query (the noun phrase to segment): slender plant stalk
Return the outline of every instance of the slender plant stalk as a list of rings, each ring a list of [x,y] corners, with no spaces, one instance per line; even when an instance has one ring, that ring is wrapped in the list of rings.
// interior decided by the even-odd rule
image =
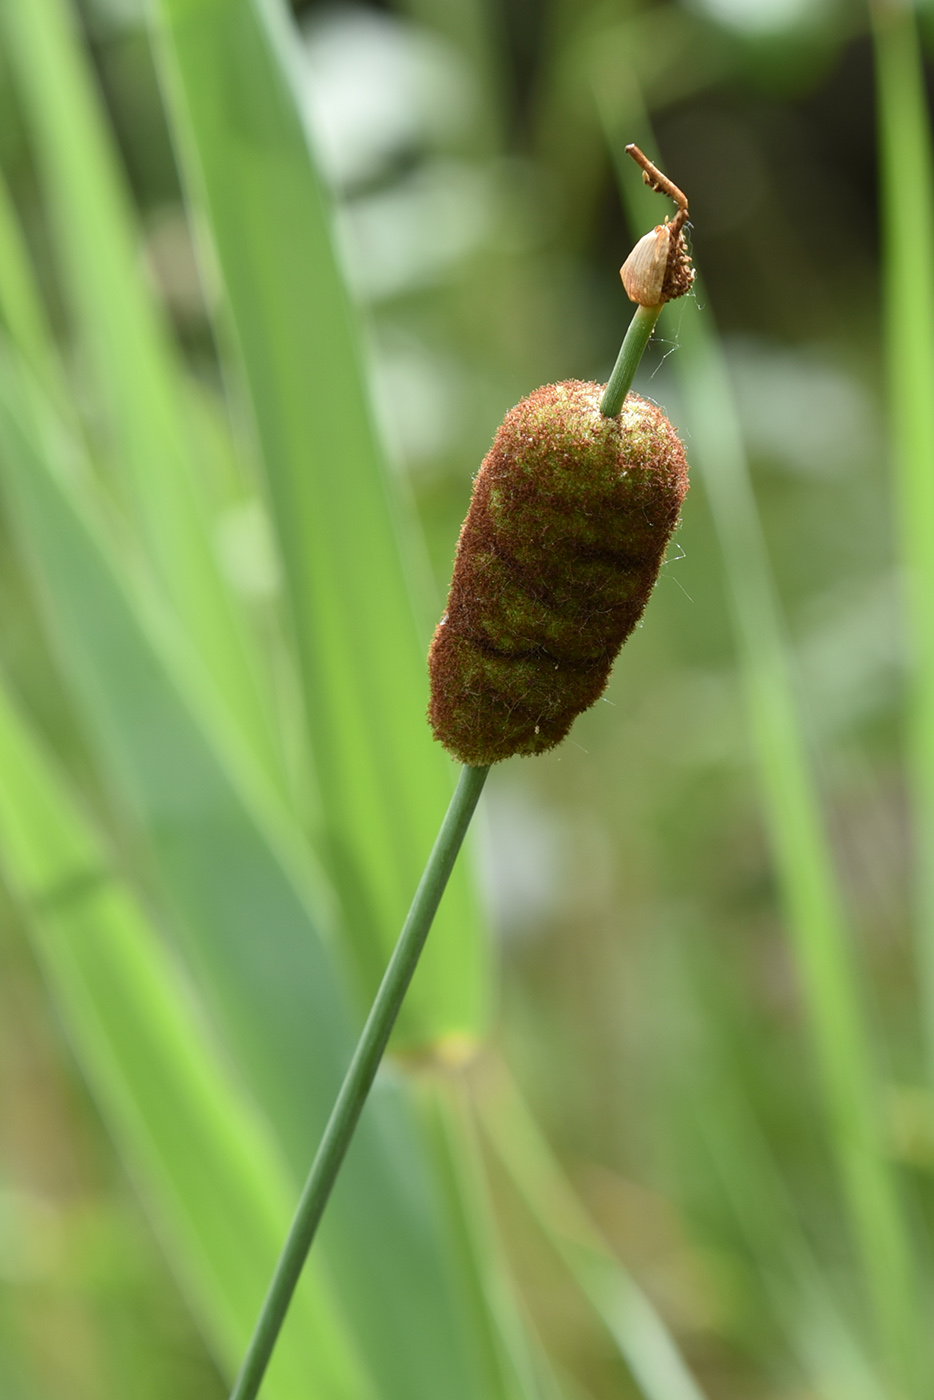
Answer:
[[[490,768],[465,765],[400,935],[326,1127],[230,1400],[255,1400],[306,1259],[381,1060]],[[599,407],[603,416],[617,416],[662,308],[638,306],[628,329]]]
[[[255,1400],[313,1239],[343,1161],[483,787],[489,768],[464,767],[434,846],[321,1141],[240,1372],[231,1393],[231,1400]]]
[[[626,334],[600,403],[600,411],[603,416],[614,417],[619,414],[631,385],[640,361],[662,309],[660,304],[652,307],[638,306]]]

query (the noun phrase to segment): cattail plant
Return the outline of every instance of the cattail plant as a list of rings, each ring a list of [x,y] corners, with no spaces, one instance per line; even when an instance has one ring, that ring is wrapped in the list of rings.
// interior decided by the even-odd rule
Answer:
[[[576,717],[603,694],[615,656],[643,613],[680,512],[688,481],[684,448],[661,409],[628,390],[664,303],[689,291],[694,278],[684,238],[688,200],[634,145],[627,150],[641,166],[646,183],[676,200],[678,212],[640,240],[620,270],[625,291],[638,306],[607,386],[573,380],[538,389],[508,413],[475,480],[471,505],[459,539],[448,605],[431,643],[429,720],[436,736],[464,768],[323,1137],[231,1400],[254,1400],[297,1281],[395,1022],[491,764],[512,756],[542,753],[562,741]]]
[[[429,719],[436,736],[461,763],[486,766],[516,754],[536,754],[552,748],[565,737],[575,718],[603,694],[615,656],[639,620],[653,588],[687,488],[687,466],[682,445],[664,413],[643,398],[627,394],[638,360],[663,303],[688,292],[694,277],[683,234],[689,207],[684,195],[633,146],[626,148],[643,167],[645,182],[677,200],[678,214],[642,237],[619,271],[627,294],[639,307],[634,323],[639,339],[621,351],[622,366],[607,387],[572,380],[538,389],[508,413],[476,478],[471,505],[459,541],[447,609],[435,633],[429,659],[432,686]]]

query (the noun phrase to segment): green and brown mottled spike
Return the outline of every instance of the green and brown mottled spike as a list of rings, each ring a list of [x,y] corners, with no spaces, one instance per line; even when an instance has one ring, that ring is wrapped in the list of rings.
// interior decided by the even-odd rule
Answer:
[[[563,740],[577,715],[594,703],[604,691],[614,658],[641,616],[654,585],[688,485],[684,450],[669,421],[656,406],[631,393],[617,418],[603,417],[599,408],[602,386],[577,380],[540,388],[508,413],[475,480],[471,505],[459,539],[447,610],[436,631],[429,654],[431,685],[429,719],[437,739],[462,763],[483,767],[513,755],[541,753]]]

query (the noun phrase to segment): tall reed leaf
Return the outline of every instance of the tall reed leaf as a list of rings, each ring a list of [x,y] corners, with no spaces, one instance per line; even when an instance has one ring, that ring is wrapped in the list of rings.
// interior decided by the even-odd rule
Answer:
[[[842,902],[798,714],[784,638],[725,366],[717,345],[699,314],[683,318],[679,340],[683,351],[678,367],[695,462],[703,474],[724,558],[764,804],[799,978],[817,1053],[829,1123],[882,1344],[895,1374],[907,1379],[917,1372],[919,1342],[911,1253],[880,1120],[880,1096],[853,958],[849,921]]]
[[[478,1318],[477,1334],[485,1350],[488,1373],[499,1378],[504,1400],[561,1400],[550,1381],[549,1363],[545,1353],[525,1327],[494,1223],[488,1182],[471,1117],[463,1071],[436,1065],[431,1073],[420,1076],[417,1091],[420,1116],[434,1150],[434,1163],[454,1221],[459,1225],[457,1242],[472,1289],[463,1302]]]
[[[911,1253],[891,1168],[886,1156],[879,1113],[879,1088],[865,1024],[846,911],[843,906],[800,717],[781,617],[726,366],[708,314],[690,307],[679,321],[677,367],[692,465],[701,472],[721,547],[763,800],[788,927],[817,1056],[830,1128],[881,1344],[892,1371],[912,1394],[918,1394],[919,1336]],[[633,225],[642,228],[645,213],[627,170],[620,165],[621,187],[634,212]],[[697,281],[698,301],[707,300]]]
[[[547,1143],[513,1083],[502,1070],[491,1089],[482,1093],[477,1104],[481,1124],[505,1169],[544,1234],[609,1332],[645,1400],[704,1400],[704,1392],[689,1371],[661,1317],[618,1259],[613,1255],[565,1179]]]
[[[670,1055],[670,1073],[677,1082],[665,1097],[682,1159],[692,1182],[710,1172],[712,1189],[732,1235],[737,1232],[754,1265],[763,1299],[815,1393],[830,1400],[845,1394],[849,1400],[881,1400],[887,1389],[867,1361],[867,1347],[837,1289],[835,1277],[821,1265],[808,1232],[801,1223],[761,1124],[762,1105],[751,1101],[745,1075],[750,1016],[740,990],[730,987],[714,942],[692,919],[683,931],[673,929],[662,960],[664,981],[656,989],[680,1026],[691,1028],[679,1048]]]
[[[0,171],[0,317],[8,336],[49,391],[61,390],[51,333],[24,236],[4,178]]]
[[[262,811],[233,741],[225,745],[220,717],[189,700],[182,667],[169,661],[160,631],[109,553],[88,509],[79,503],[69,478],[75,444],[64,447],[48,412],[11,367],[0,382],[0,479],[46,604],[49,627],[81,703],[101,760],[143,847],[178,941],[196,974],[198,986],[252,1096],[270,1116],[292,1172],[303,1178],[353,1046],[353,1028],[346,997],[313,907],[321,902],[290,841]],[[438,1202],[404,1085],[387,1076],[369,1104],[321,1232],[321,1251],[346,1319],[385,1400],[477,1399],[484,1391],[474,1370],[471,1340],[461,1313]]]
[[[913,790],[916,854],[917,944],[922,983],[922,1006],[930,1073],[934,1073],[934,387],[934,158],[922,63],[914,17],[909,4],[891,3],[873,5],[884,260],[884,314],[891,442],[901,516],[901,550],[910,622],[909,642],[912,673],[909,731],[909,773]]]
[[[209,517],[201,493],[176,360],[167,333],[142,274],[135,229],[123,178],[75,29],[75,18],[64,0],[36,0],[28,5],[0,6],[0,31],[8,48],[52,218],[58,266],[69,303],[77,345],[87,354],[95,396],[106,429],[101,444],[114,486],[127,507],[154,568],[191,641],[191,650],[272,780],[285,787],[280,748],[270,716],[270,706],[243,622],[218,567]]]
[[[294,1184],[274,1146],[189,1010],[190,994],[134,900],[113,873],[106,850],[78,811],[0,685],[0,867],[22,903],[44,973],[82,1067],[103,1114],[148,1205],[206,1335],[222,1365],[232,1372],[247,1338],[291,1210]],[[319,1279],[311,1272],[304,1278],[269,1381],[269,1400],[302,1400],[311,1392],[346,1400],[370,1400],[371,1393]]]
[[[331,212],[316,170],[302,118],[296,40],[279,0],[160,0],[167,94],[193,197],[206,207],[261,446],[285,567],[299,652],[312,753],[324,811],[320,843],[345,913],[345,923],[368,993],[372,993],[394,943],[452,788],[451,766],[426,731],[425,629],[417,624],[411,593],[415,542],[379,446],[365,383],[359,333],[332,247]],[[401,1016],[400,1038],[423,1042],[445,1034],[476,1033],[483,1023],[486,975],[481,930],[465,866],[458,869]]]

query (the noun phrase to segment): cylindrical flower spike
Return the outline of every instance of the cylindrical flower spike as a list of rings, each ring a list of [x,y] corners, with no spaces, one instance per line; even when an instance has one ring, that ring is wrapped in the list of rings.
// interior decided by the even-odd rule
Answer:
[[[575,718],[603,694],[614,658],[641,616],[655,582],[688,485],[684,450],[669,421],[656,406],[631,393],[616,418],[600,414],[601,386],[574,380],[538,389],[508,413],[476,478],[470,509],[459,540],[447,610],[436,631],[430,651],[431,698],[428,717],[436,736],[460,762],[483,767],[513,755],[542,753],[564,739]]]

